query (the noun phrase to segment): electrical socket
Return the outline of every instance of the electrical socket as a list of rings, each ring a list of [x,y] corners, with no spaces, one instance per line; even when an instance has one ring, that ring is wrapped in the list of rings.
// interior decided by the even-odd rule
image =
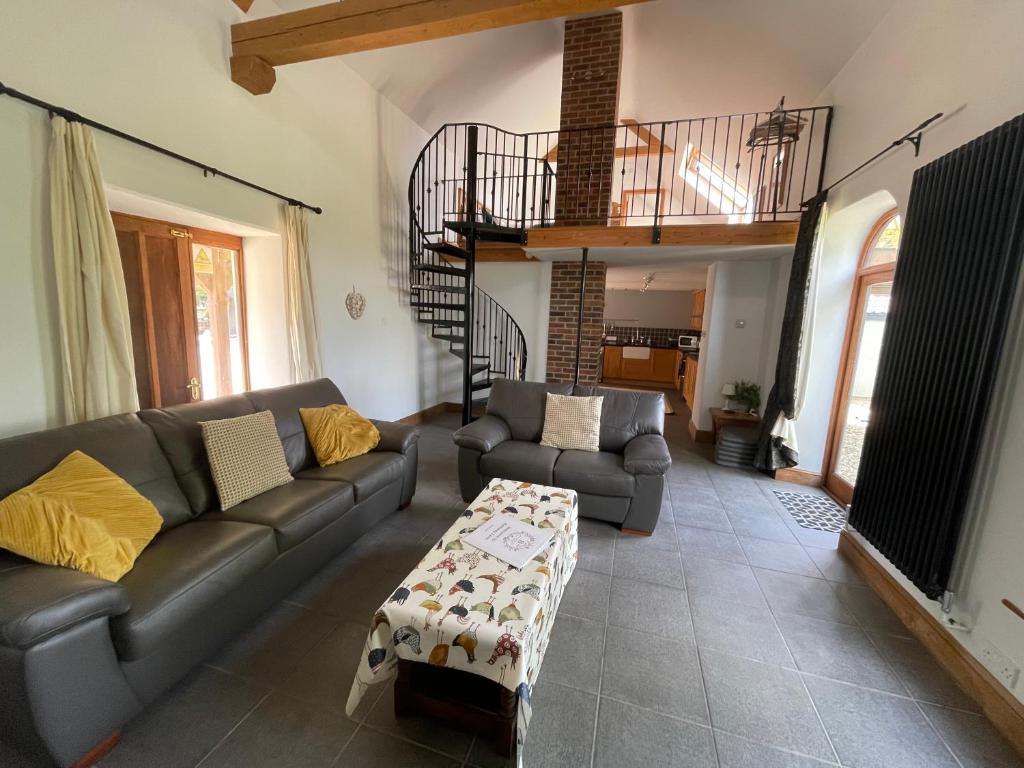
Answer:
[[[1014,688],[1019,676],[1020,669],[1013,661],[994,645],[985,640],[982,645],[980,651],[982,660],[985,665],[1003,685],[1010,689]]]

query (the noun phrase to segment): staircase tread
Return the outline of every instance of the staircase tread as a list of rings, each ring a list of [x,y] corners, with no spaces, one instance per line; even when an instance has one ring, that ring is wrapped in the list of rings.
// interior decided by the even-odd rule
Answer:
[[[469,251],[455,244],[447,242],[440,242],[438,243],[428,243],[424,245],[425,249],[433,252],[467,260],[472,256]]]
[[[488,223],[464,221],[446,221],[444,223],[445,228],[466,236],[473,235],[478,240],[497,242],[521,243],[524,229]]]
[[[425,263],[423,264],[414,264],[411,268],[415,271],[426,272],[440,274],[451,275],[464,278],[468,273],[465,269],[443,265]]]
[[[431,284],[411,284],[411,290],[440,292],[449,293],[467,293],[467,288],[464,286],[451,286]]]
[[[465,303],[433,302],[412,301],[410,306],[434,309],[449,309],[461,311],[465,311],[466,307]]]
[[[471,389],[474,391],[491,388],[493,381],[489,378],[482,381],[475,381],[471,383]]]

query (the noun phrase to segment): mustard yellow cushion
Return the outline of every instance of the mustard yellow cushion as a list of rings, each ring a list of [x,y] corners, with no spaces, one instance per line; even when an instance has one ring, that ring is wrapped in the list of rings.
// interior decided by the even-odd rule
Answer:
[[[101,464],[80,451],[73,451],[53,469],[28,486],[19,490],[0,501],[0,547],[44,564],[68,567],[116,582],[132,569],[136,559],[160,529],[163,520],[155,506],[128,483]]]
[[[300,408],[299,412],[308,438],[312,446],[320,466],[326,466],[367,453],[377,446],[380,440],[380,433],[374,425],[347,405],[333,404],[320,408]]]

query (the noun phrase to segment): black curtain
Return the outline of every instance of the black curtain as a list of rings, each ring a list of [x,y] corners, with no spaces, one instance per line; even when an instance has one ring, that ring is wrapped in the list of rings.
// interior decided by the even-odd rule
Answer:
[[[775,375],[775,380],[764,407],[754,462],[755,468],[763,470],[774,470],[798,465],[798,453],[782,444],[781,439],[772,436],[771,431],[780,414],[791,420],[796,409],[797,367],[801,349],[803,324],[807,305],[811,267],[817,241],[819,226],[828,193],[824,191],[811,200],[801,218],[793,257]]]

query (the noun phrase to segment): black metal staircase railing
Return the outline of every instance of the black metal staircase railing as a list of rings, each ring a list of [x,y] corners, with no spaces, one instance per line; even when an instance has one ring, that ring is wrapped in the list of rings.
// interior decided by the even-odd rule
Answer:
[[[410,175],[410,290],[419,319],[463,361],[463,420],[471,419],[473,395],[488,389],[493,377],[524,378],[527,353],[523,331],[505,309],[475,284],[476,245],[482,240],[525,244],[529,228],[557,225],[649,226],[656,244],[665,224],[700,222],[746,223],[800,218],[802,202],[821,190],[833,108],[774,109],[774,111],[645,123],[624,120],[623,124],[518,134],[485,124],[448,124],[439,129],[424,146]]]

